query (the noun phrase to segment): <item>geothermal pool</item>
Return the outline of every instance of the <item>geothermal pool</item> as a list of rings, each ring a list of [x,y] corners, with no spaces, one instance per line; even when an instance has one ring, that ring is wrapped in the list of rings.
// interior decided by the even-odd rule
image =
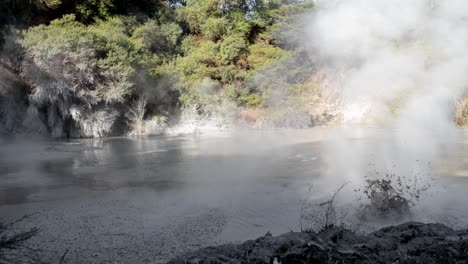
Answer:
[[[326,197],[335,186],[325,184],[324,175],[325,168],[324,143],[330,129],[318,128],[308,130],[243,131],[181,136],[142,138],[119,138],[54,141],[21,138],[3,140],[0,152],[0,220],[7,221],[28,214],[33,214],[21,225],[38,227],[41,231],[30,243],[32,247],[41,249],[48,261],[58,263],[64,252],[68,250],[65,263],[161,263],[176,255],[205,246],[256,238],[268,232],[277,235],[292,230],[299,231],[299,218],[302,201],[312,185],[311,200]],[[414,220],[431,221],[444,221],[449,218],[455,225],[464,225],[468,220],[468,206],[466,202],[468,182],[464,177],[452,177],[466,174],[468,150],[463,140],[457,159],[441,174],[450,174],[433,179],[433,191],[415,206]],[[347,139],[365,142],[363,135]]]

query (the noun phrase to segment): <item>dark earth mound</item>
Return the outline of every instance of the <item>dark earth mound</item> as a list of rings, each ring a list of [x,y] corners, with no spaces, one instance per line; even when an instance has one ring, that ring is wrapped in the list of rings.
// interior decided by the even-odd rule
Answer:
[[[245,242],[239,245],[231,244],[207,248],[183,255],[168,262],[172,264],[196,264],[235,263],[266,263],[270,264],[305,263],[419,263],[468,263],[468,230],[454,230],[441,224],[426,224],[414,222],[409,222],[396,226],[385,227],[375,232],[363,235],[341,228],[334,227],[317,233],[300,233],[292,232],[276,237],[268,234],[255,240]]]

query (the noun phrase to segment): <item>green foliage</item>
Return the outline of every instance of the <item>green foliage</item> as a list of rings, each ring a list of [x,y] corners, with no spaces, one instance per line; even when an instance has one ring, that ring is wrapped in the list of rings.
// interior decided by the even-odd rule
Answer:
[[[110,0],[88,0],[86,1],[81,1],[77,3],[76,7],[76,11],[79,16],[83,18],[83,20],[87,20],[94,17],[107,17],[114,13],[115,7],[116,9],[114,1]]]
[[[174,23],[169,23],[161,25],[160,26],[156,20],[150,20],[145,23],[137,28],[136,29],[133,34],[133,38],[141,42],[148,53],[153,53],[162,54],[173,53],[178,50],[178,46],[182,33],[182,29],[178,24]]]
[[[39,60],[52,60],[61,55],[65,51],[69,51],[75,54],[88,53],[87,50],[91,50],[95,43],[95,39],[93,35],[87,33],[85,27],[75,20],[75,15],[67,15],[61,19],[52,21],[49,26],[43,25],[31,28],[26,33],[23,42],[23,44],[30,56]]]
[[[215,41],[221,38],[227,30],[228,28],[229,21],[224,17],[218,18],[216,18],[210,17],[202,27],[202,31],[205,36]]]
[[[247,44],[245,39],[240,35],[236,34],[232,35],[230,35],[224,38],[220,46],[220,53],[219,55],[222,62],[225,65],[232,63],[233,63],[245,52],[247,48]]]
[[[98,85],[94,94],[107,102],[121,102],[125,100],[125,97],[129,95],[134,87],[134,77],[136,73],[135,64],[140,60],[137,52],[137,48],[131,40],[130,35],[136,24],[134,19],[130,18],[125,18],[115,17],[108,20],[100,20],[93,26],[86,29],[97,38],[97,42],[95,46],[97,54],[102,56],[98,56],[98,71],[101,77],[108,81],[108,85]]]
[[[224,97],[230,100],[231,101],[236,102],[238,99],[242,94],[241,92],[236,86],[232,85],[227,85],[224,89],[223,93]]]
[[[48,2],[47,6],[50,7],[53,3],[53,7],[63,14],[72,13],[76,15],[79,21],[87,23],[93,22],[97,19],[106,19],[118,15],[124,15],[130,13],[137,13],[146,14],[147,16],[151,16],[164,6],[164,1],[156,0],[142,0],[130,2],[125,0],[76,0],[72,1],[66,0],[41,0]]]
[[[191,35],[188,35],[182,40],[181,45],[182,53],[183,51],[184,55],[188,55],[192,50],[195,46],[195,37]]]
[[[261,96],[257,94],[249,94],[249,95],[241,97],[239,100],[242,104],[248,107],[256,108],[261,106],[263,102]]]
[[[242,38],[247,39],[252,32],[252,31],[254,24],[251,20],[246,19],[245,14],[246,13],[238,12],[232,12],[230,15],[231,20],[230,26],[231,24],[230,33],[233,34],[237,34],[242,36]]]
[[[251,78],[258,75],[258,71],[275,64],[289,57],[292,53],[272,44],[277,32],[276,24],[282,21],[286,22],[288,17],[310,8],[310,4],[300,4],[289,1],[231,1],[227,5],[225,1],[215,0],[195,1],[186,1],[186,6],[178,10],[179,21],[186,26],[189,34],[181,42],[181,48],[183,55],[172,62],[169,71],[178,76],[178,84],[182,89],[183,104],[188,102],[195,103],[197,96],[184,96],[189,91],[197,90],[197,83],[206,78],[217,81],[222,89],[222,95],[242,106],[255,107],[265,106],[265,100],[273,89],[287,89],[283,85],[289,85],[282,81],[278,82],[277,78],[270,78],[259,86],[254,81],[254,87],[247,88],[253,80]],[[285,70],[281,67],[278,72]],[[245,92],[251,90],[257,92]],[[204,105],[202,102],[197,105]]]
[[[191,33],[196,34],[200,32],[203,25],[212,14],[216,12],[216,0],[206,0],[202,1],[192,0],[187,0],[187,6],[178,10],[179,18],[184,21],[187,25]]]
[[[260,69],[286,57],[289,53],[282,49],[274,46],[263,43],[260,43],[249,46],[249,54],[248,59],[250,66],[254,69]]]
[[[39,0],[35,2],[39,2],[42,6],[50,8],[55,8],[62,4],[62,0]]]
[[[194,105],[199,113],[208,113],[224,108],[231,109],[233,105],[255,108],[270,106],[269,100],[277,90],[287,90],[291,86],[300,86],[307,72],[303,64],[283,63],[297,54],[296,49],[286,50],[278,34],[279,25],[290,23],[291,18],[309,8],[311,4],[295,3],[285,0],[232,0],[198,0],[176,1],[143,0],[132,3],[124,0],[40,0],[36,8],[44,11],[42,21],[55,17],[62,17],[27,29],[21,42],[29,63],[23,75],[30,80],[34,89],[30,98],[38,105],[56,104],[60,116],[77,118],[70,108],[97,110],[101,113],[114,112],[143,95],[148,100],[144,110],[148,113],[145,117],[170,113],[175,107],[190,108]],[[0,4],[0,14],[11,12]],[[286,70],[289,76],[281,75]]]
[[[191,82],[189,87],[188,85],[184,86],[183,91],[181,95],[180,100],[184,106],[188,107],[192,106],[196,106],[198,112],[202,114],[211,113],[209,112],[220,103],[219,83],[208,78],[204,78],[206,79]]]

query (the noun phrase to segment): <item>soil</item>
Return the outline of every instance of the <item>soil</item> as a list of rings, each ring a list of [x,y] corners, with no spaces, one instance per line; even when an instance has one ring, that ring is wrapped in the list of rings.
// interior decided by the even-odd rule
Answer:
[[[366,234],[361,234],[342,228],[334,227],[315,233],[305,233],[291,232],[280,236],[274,237],[268,234],[255,240],[248,241],[241,244],[230,244],[214,247],[210,247],[186,254],[171,260],[168,264],[192,264],[239,263],[273,264],[306,263],[419,263],[423,264],[434,263],[468,263],[468,230],[455,230],[441,224],[427,224],[415,222],[409,222],[396,226],[386,227],[374,232]]]

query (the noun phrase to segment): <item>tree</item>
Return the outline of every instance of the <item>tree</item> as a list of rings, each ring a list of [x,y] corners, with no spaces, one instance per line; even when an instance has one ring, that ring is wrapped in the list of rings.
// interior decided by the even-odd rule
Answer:
[[[268,91],[277,88],[270,79],[261,85],[251,85],[262,70],[293,54],[294,50],[286,52],[283,46],[278,46],[277,25],[302,9],[286,0],[185,0],[145,0],[133,2],[121,0],[34,0],[29,12],[19,10],[31,0],[6,0],[0,3],[0,24],[10,23],[9,18],[28,12],[26,16],[17,16],[33,26],[24,31],[24,38],[21,42],[25,59],[23,65],[17,67],[31,87],[27,98],[29,118],[45,124],[36,126],[42,131],[57,135],[66,130],[79,130],[79,136],[103,136],[113,130],[114,122],[123,122],[127,108],[142,95],[147,99],[143,109],[146,115],[139,116],[141,121],[152,116],[171,115],[179,108],[196,109],[200,112],[209,113],[215,111],[213,105],[237,104],[243,107],[264,107]]]

